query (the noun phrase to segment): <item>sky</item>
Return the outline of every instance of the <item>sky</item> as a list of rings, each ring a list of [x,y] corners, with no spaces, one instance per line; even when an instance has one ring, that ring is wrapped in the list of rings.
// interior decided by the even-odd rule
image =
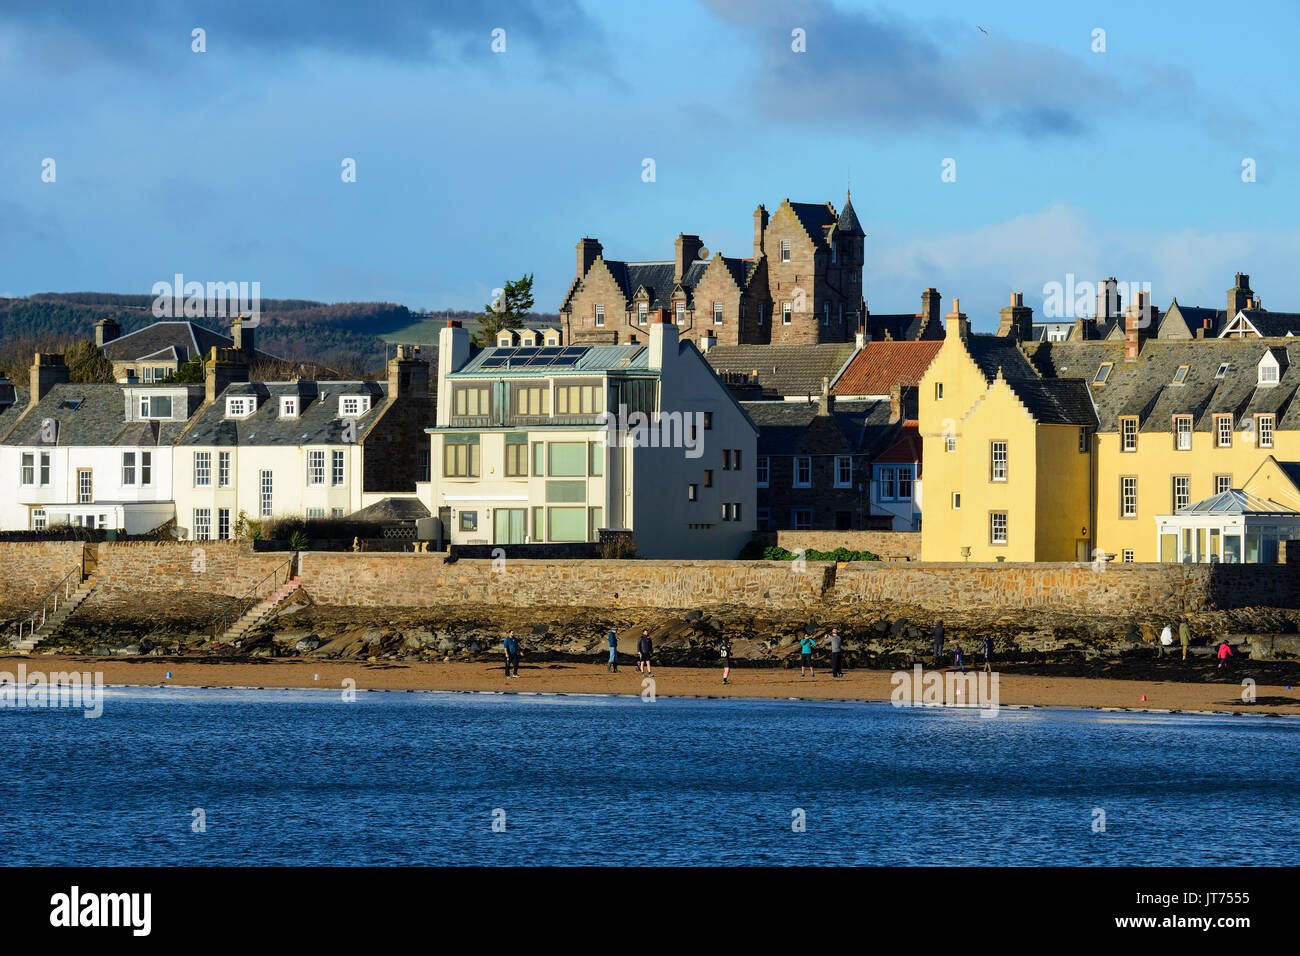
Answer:
[[[1300,4],[1126,3],[957,2],[855,3],[844,0],[657,0],[653,4],[572,0],[490,0],[460,4],[318,0],[104,3],[100,0],[0,1],[0,296],[67,290],[148,294],[157,281],[259,281],[263,298],[398,302],[414,309],[481,308],[506,281],[533,272],[538,310],[555,312],[574,277],[576,240],[596,236],[610,259],[670,260],[678,232],[699,234],[709,249],[744,258],[752,253],[752,213],[759,203],[843,201],[848,185],[867,237],[866,288],[871,312],[916,312],[926,286],[959,300],[978,330],[989,330],[1016,289],[1040,318],[1047,285],[1110,277],[1150,286],[1155,304],[1222,305],[1235,272],[1248,272],[1265,309],[1300,312],[1300,168],[1293,46]]]

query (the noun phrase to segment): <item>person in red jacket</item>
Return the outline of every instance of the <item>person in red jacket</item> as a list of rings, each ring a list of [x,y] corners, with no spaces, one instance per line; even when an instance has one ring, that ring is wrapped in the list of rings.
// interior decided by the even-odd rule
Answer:
[[[1218,663],[1217,670],[1224,670],[1228,668],[1229,659],[1234,653],[1228,642],[1225,640],[1220,643],[1217,651]]]

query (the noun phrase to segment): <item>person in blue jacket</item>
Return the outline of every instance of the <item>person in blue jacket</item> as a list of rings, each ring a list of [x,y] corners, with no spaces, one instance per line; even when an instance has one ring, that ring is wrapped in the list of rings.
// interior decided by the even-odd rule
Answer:
[[[618,668],[617,655],[617,627],[611,627],[608,634],[608,643],[609,657],[607,665],[607,671],[616,673]]]
[[[815,676],[813,671],[812,656],[813,649],[816,643],[815,639],[810,635],[806,635],[800,640],[801,648],[801,678],[805,676],[805,667],[809,676]]]
[[[514,631],[510,630],[503,643],[506,660],[506,676],[518,678],[519,674],[520,645],[518,640],[515,636]],[[511,671],[512,665],[514,670],[512,675]]]

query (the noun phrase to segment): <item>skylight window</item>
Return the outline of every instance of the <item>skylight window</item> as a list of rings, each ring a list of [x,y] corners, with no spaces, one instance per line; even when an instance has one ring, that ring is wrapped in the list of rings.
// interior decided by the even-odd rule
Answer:
[[[1218,368],[1215,375],[1215,379],[1223,379],[1230,365],[1228,362],[1222,362]]]
[[[1180,385],[1185,383],[1189,368],[1186,364],[1178,367],[1173,377],[1172,384]]]
[[[1094,379],[1094,384],[1105,384],[1113,367],[1113,363],[1109,362],[1105,362],[1100,365]]]

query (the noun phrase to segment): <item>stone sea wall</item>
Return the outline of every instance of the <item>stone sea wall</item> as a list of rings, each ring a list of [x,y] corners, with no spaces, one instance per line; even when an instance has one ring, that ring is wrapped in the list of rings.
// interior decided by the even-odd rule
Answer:
[[[28,613],[81,559],[83,544],[77,541],[48,541],[44,542],[0,542],[0,616],[11,617]]]
[[[788,550],[808,549],[824,552],[830,552],[842,547],[851,550],[868,551],[887,561],[920,561],[920,532],[857,530],[832,531],[828,530],[808,531],[780,530],[775,532],[776,544]]]

